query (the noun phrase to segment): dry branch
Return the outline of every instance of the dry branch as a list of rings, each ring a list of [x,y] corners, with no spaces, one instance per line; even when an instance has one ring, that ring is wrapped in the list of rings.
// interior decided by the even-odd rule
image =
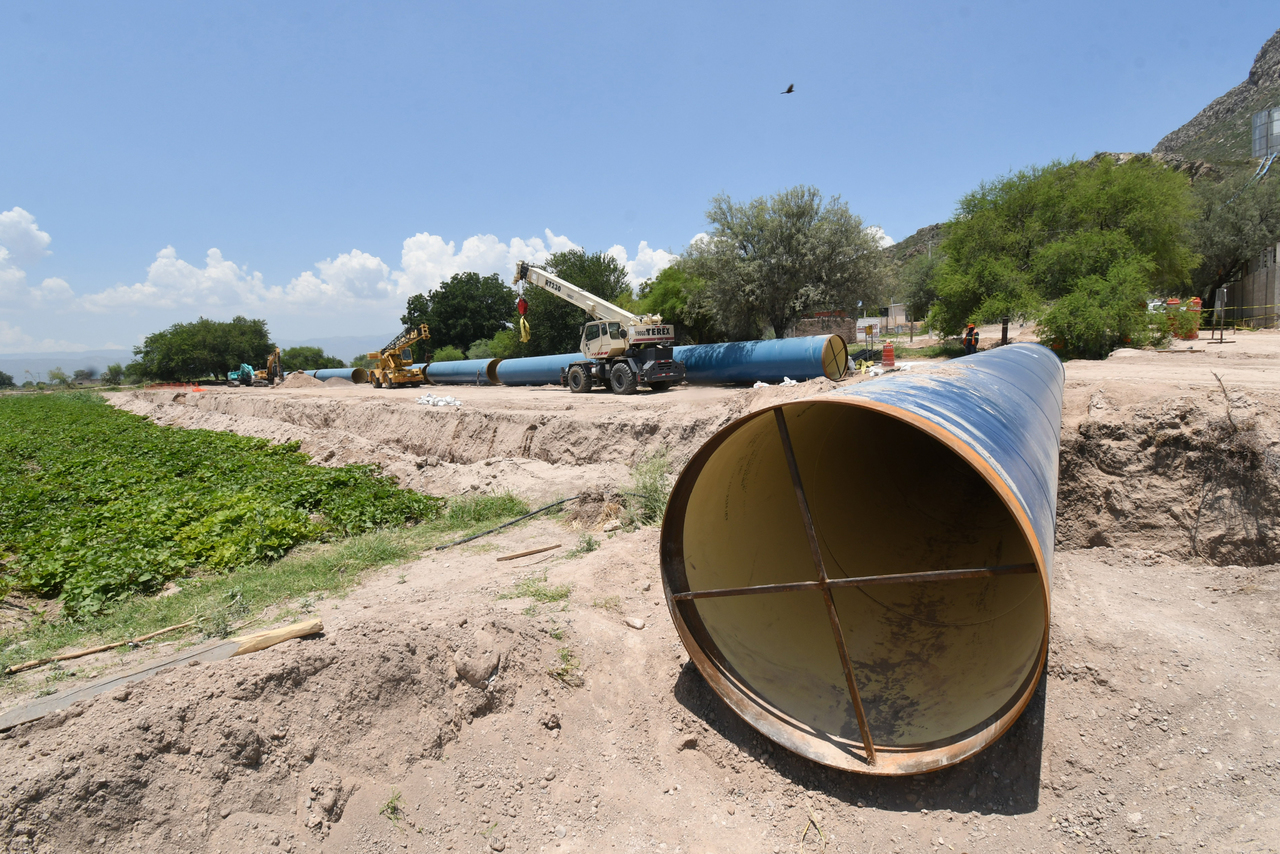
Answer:
[[[5,675],[10,675],[32,669],[50,663],[70,660],[113,649],[121,646],[140,643],[166,633],[194,625],[195,620],[179,623],[133,639],[126,640],[55,656],[33,660],[11,666],[5,669]]]

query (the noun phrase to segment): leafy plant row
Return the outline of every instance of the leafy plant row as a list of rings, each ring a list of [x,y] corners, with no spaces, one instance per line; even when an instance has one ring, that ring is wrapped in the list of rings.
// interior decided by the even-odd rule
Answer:
[[[60,596],[69,615],[97,612],[111,601],[157,589],[168,579],[198,570],[230,570],[245,564],[275,560],[299,543],[436,518],[444,510],[445,500],[406,491],[368,465],[327,468],[311,465],[296,443],[272,446],[265,440],[224,433],[157,426],[139,416],[114,409],[96,394],[76,393],[0,397],[0,592],[15,585],[47,597]]]

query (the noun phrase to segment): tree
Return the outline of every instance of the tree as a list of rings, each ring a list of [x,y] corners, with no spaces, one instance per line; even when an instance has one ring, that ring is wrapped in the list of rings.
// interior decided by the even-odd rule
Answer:
[[[66,386],[70,384],[70,376],[58,366],[48,371],[49,382],[56,386]]]
[[[1193,274],[1191,291],[1211,305],[1214,290],[1240,279],[1249,261],[1280,240],[1280,181],[1271,175],[1260,181],[1252,181],[1254,169],[1236,170],[1218,184],[1202,177],[1193,185],[1193,193],[1198,215],[1191,227],[1192,246],[1205,260]]]
[[[13,376],[0,370],[0,388],[14,388],[16,385]]]
[[[367,354],[358,354],[350,359],[350,367],[355,368],[361,368],[367,370],[377,366],[379,361],[369,358]]]
[[[653,279],[641,283],[635,309],[639,313],[661,315],[665,322],[675,324],[677,340],[695,343],[713,343],[721,339],[713,310],[706,299],[706,281],[690,274],[679,262],[665,268]]]
[[[346,367],[345,363],[339,358],[326,355],[321,347],[298,346],[290,348],[283,349],[281,353],[281,365],[283,370],[287,372],[325,369]]]
[[[147,337],[141,346],[134,348],[135,359],[126,370],[131,374],[142,378],[166,381],[182,381],[222,375],[243,363],[265,366],[268,356],[275,348],[271,342],[265,321],[238,316],[227,322],[217,322],[203,318],[191,323],[179,323]]]
[[[452,346],[463,352],[476,340],[489,338],[508,325],[514,313],[517,295],[496,273],[482,277],[473,271],[455,274],[429,294],[416,294],[409,298],[402,322],[406,327],[415,327],[423,323],[429,324],[431,340],[415,346],[415,358],[425,361],[426,349]]]
[[[90,367],[88,368],[77,369],[73,371],[72,379],[77,383],[91,381],[97,376],[97,369]]]
[[[120,385],[123,381],[125,372],[123,366],[118,362],[113,364],[109,364],[102,376],[104,382],[108,385]]]
[[[524,295],[529,304],[527,318],[531,331],[531,340],[522,346],[520,355],[547,355],[577,352],[581,338],[581,327],[589,317],[583,310],[538,287],[525,286]],[[540,266],[559,277],[612,303],[631,293],[626,271],[613,256],[603,253],[587,254],[581,248],[553,254]]]
[[[940,253],[920,253],[903,262],[896,272],[900,289],[898,297],[906,307],[910,318],[914,320],[924,319],[928,315],[930,308],[937,298],[936,284],[935,280],[944,256]]]
[[[945,335],[958,334],[967,322],[994,322],[1005,316],[1039,318],[1050,304],[1081,291],[1052,314],[1059,329],[1068,328],[1077,315],[1081,324],[1094,325],[1107,317],[1107,341],[1119,342],[1145,323],[1145,298],[1140,313],[1134,295],[1138,282],[1146,292],[1170,293],[1186,287],[1199,258],[1188,244],[1187,229],[1193,215],[1188,179],[1150,158],[1135,158],[1118,165],[1110,156],[1089,161],[1034,167],[982,185],[962,198],[940,250],[945,257],[932,280],[937,294],[928,322]],[[1093,345],[1079,350],[1050,333],[1045,339],[1066,347],[1063,356],[1099,352]],[[1103,305],[1109,307],[1100,314],[1081,315]]]
[[[814,309],[852,307],[859,301],[874,302],[886,284],[883,257],[875,239],[865,231],[861,219],[851,213],[838,195],[826,201],[815,187],[799,186],[740,205],[723,194],[714,198],[706,215],[711,228],[708,238],[692,243],[684,256],[686,271],[707,281],[707,298],[722,329],[732,339],[757,337],[770,327],[780,337],[788,333],[802,315]]]

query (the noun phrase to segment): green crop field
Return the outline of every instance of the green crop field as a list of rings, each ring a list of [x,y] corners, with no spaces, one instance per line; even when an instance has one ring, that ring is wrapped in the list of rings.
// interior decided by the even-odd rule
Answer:
[[[94,393],[70,393],[0,396],[0,595],[15,587],[46,597],[61,597],[68,616],[88,616],[135,593],[152,593],[169,579],[194,573],[222,572],[275,561],[297,544],[353,535],[440,517],[445,500],[404,490],[369,466],[326,468],[311,464],[295,445],[277,445],[232,434],[157,426],[141,417],[115,409]]]

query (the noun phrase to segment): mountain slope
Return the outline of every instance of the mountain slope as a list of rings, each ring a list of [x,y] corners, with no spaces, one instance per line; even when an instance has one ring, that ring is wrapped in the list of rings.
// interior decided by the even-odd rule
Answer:
[[[1156,154],[1176,154],[1188,160],[1204,160],[1219,164],[1246,160],[1251,157],[1251,115],[1260,110],[1280,105],[1280,29],[1261,48],[1246,80],[1212,102],[1186,124],[1164,137],[1153,149]]]

